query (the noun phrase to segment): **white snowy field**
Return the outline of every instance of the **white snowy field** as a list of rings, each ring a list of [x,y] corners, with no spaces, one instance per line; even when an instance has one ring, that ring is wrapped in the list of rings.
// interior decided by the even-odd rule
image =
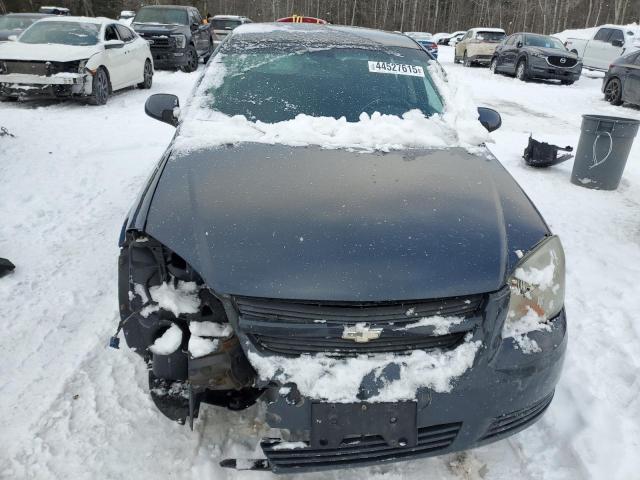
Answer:
[[[162,417],[148,397],[145,365],[131,351],[106,348],[117,323],[116,267],[118,231],[130,205],[173,134],[173,128],[145,117],[143,106],[148,91],[128,90],[113,96],[106,107],[91,107],[76,103],[38,102],[0,104],[0,121],[16,138],[0,137],[0,254],[17,264],[16,272],[0,280],[0,479],[161,479],[267,479],[271,473],[225,471],[217,466],[222,457],[258,457],[257,437],[263,426],[258,407],[238,414],[204,405],[193,432]],[[586,73],[574,86],[521,82],[509,77],[492,75],[486,68],[464,68],[452,63],[452,48],[440,47],[441,61],[450,75],[467,85],[477,104],[492,107],[501,112],[504,126],[493,134],[492,151],[528,193],[563,242],[567,258],[567,309],[570,337],[564,372],[552,405],[539,423],[510,439],[461,454],[376,467],[305,475],[305,479],[364,479],[640,479],[640,229],[640,139],[636,140],[620,189],[613,192],[587,190],[569,183],[572,161],[544,170],[529,169],[520,158],[529,136],[560,145],[577,145],[582,113],[613,115],[640,119],[640,108],[608,106],[600,94],[601,74]],[[157,72],[151,93],[176,93],[184,102],[198,74]]]

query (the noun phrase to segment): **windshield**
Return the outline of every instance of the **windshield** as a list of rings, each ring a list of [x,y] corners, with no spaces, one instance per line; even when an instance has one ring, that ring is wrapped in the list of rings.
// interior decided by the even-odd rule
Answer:
[[[222,85],[208,89],[210,100],[209,107],[231,116],[242,115],[251,120],[272,123],[293,119],[299,114],[320,117],[346,118],[349,122],[357,122],[362,113],[372,114],[377,112],[399,116],[410,110],[417,109],[427,116],[442,112],[443,104],[427,70],[430,59],[422,50],[403,48],[387,51],[359,48],[329,48],[299,51],[273,50],[259,48],[230,53],[224,52],[216,57],[216,63],[222,62],[225,74]]]
[[[234,30],[237,26],[241,25],[241,20],[225,19],[213,19],[212,21],[214,29],[219,30]]]
[[[559,49],[566,50],[562,42],[558,39],[548,36],[527,34],[525,37],[525,45],[535,47],[546,48]]]
[[[503,40],[506,34],[502,32],[494,32],[480,31],[476,33],[476,38],[481,41],[489,42],[493,42],[497,43]]]
[[[33,23],[35,22],[36,18],[23,16],[0,16],[0,30],[21,30],[25,29]]]
[[[183,9],[169,8],[142,8],[136,15],[134,19],[134,23],[146,23],[169,24],[187,25],[188,23],[187,11]]]
[[[97,24],[89,23],[58,21],[43,21],[35,23],[25,30],[19,38],[19,42],[33,44],[59,44],[79,46],[97,45],[100,26]]]

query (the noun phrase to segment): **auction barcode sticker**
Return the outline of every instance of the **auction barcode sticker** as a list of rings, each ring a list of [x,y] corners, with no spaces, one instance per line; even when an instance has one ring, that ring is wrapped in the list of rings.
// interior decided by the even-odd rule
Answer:
[[[368,61],[368,67],[370,72],[379,73],[383,73],[424,77],[424,71],[422,67],[414,65],[383,62],[372,61]]]

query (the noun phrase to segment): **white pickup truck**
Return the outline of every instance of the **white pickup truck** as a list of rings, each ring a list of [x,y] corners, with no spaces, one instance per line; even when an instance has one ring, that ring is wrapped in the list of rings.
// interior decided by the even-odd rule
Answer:
[[[596,30],[592,38],[588,40],[573,38],[568,38],[565,43],[567,49],[575,53],[582,58],[584,68],[591,70],[607,71],[613,60],[625,54],[634,50],[640,49],[640,28],[636,26],[602,25]]]

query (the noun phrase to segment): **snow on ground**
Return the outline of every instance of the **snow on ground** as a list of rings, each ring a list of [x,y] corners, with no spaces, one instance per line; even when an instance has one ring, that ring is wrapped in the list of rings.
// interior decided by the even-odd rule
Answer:
[[[147,118],[142,111],[147,91],[131,90],[116,94],[105,107],[91,107],[73,103],[40,102],[0,104],[0,120],[17,138],[0,137],[0,254],[16,262],[17,272],[0,280],[3,333],[0,342],[0,479],[110,478],[271,479],[271,473],[232,472],[217,467],[221,457],[259,457],[256,437],[265,430],[259,406],[237,414],[204,406],[194,431],[166,420],[154,407],[148,395],[145,366],[126,348],[116,351],[105,346],[117,323],[116,264],[118,231],[130,205],[173,134],[173,128]],[[640,293],[640,140],[636,140],[623,182],[616,192],[593,191],[570,184],[571,161],[543,171],[529,168],[520,160],[528,135],[560,145],[577,145],[582,112],[640,118],[639,108],[610,106],[602,101],[600,74],[589,74],[570,87],[541,83],[525,83],[478,68],[468,69],[452,63],[452,48],[440,47],[441,60],[448,72],[467,85],[478,104],[498,109],[503,117],[503,127],[494,133],[491,149],[527,192],[563,242],[567,259],[567,305],[570,339],[564,372],[552,405],[540,422],[510,439],[461,454],[350,471],[307,474],[306,479],[406,479],[430,477],[440,479],[638,479],[640,440]],[[152,92],[177,93],[184,103],[198,75],[158,72]]]

